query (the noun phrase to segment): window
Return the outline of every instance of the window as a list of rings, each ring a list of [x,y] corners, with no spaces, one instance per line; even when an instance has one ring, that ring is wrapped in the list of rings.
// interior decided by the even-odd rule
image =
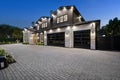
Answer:
[[[60,17],[60,22],[63,22],[63,16]]]
[[[64,15],[57,18],[57,23],[61,23],[67,21],[68,21],[68,15]]]
[[[39,24],[37,27],[37,30],[39,30]]]
[[[47,26],[47,22],[42,24],[42,28],[48,27]]]
[[[60,22],[58,17],[57,19],[57,23],[59,23]]]
[[[47,27],[47,23],[45,23],[45,27]]]
[[[44,24],[42,24],[42,28],[44,28]]]
[[[64,15],[64,21],[68,21],[68,15]]]

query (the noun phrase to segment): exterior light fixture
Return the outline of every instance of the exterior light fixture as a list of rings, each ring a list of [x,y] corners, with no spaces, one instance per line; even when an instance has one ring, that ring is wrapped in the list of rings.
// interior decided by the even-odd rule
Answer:
[[[44,36],[45,39],[48,37]]]
[[[68,25],[67,30],[70,30],[70,26],[69,27]]]
[[[38,26],[38,24],[35,24],[35,26]]]
[[[37,22],[40,24],[43,22],[39,21]]]
[[[59,14],[61,12],[58,8],[57,11]]]
[[[46,33],[46,31],[43,32]]]
[[[44,19],[46,20],[48,18],[45,17]]]
[[[82,18],[82,16],[79,16],[79,18]]]
[[[44,17],[46,18],[41,18],[42,20],[46,20],[48,18]]]
[[[24,33],[25,33],[25,31],[21,31]]]
[[[102,35],[102,37],[105,37],[107,35]]]
[[[95,31],[95,25],[94,21],[91,25],[91,32],[94,33]]]
[[[77,18],[80,22],[82,17],[82,16],[78,16]]]
[[[71,6],[71,10],[75,9],[73,8],[75,7]]]
[[[72,29],[75,30],[76,28],[76,26],[73,26]]]
[[[69,37],[69,34],[65,34],[65,37]]]
[[[80,19],[83,18],[81,17],[83,16],[80,16],[76,18]]]
[[[52,33],[54,31],[50,29],[49,32]]]
[[[52,16],[52,17],[56,17],[53,13]]]
[[[44,33],[41,32],[40,34],[42,35]]]
[[[95,25],[94,21],[91,25],[91,26],[95,26]]]
[[[57,32],[58,32],[62,29],[59,28],[57,28]]]
[[[52,18],[47,19],[50,20]]]
[[[32,28],[34,27],[30,26],[31,29],[34,29]]]
[[[66,7],[63,7],[64,12],[66,9]]]
[[[24,31],[27,31],[26,27],[25,29],[24,27]]]

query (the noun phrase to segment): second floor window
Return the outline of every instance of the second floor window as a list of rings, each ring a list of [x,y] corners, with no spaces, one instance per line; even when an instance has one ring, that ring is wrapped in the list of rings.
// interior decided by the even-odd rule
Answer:
[[[42,23],[42,28],[48,27],[47,26],[47,21],[46,23]]]
[[[63,16],[60,17],[60,22],[63,22]]]
[[[39,26],[37,26],[37,30],[39,30]]]
[[[57,18],[57,23],[61,23],[67,21],[68,21],[68,15],[64,15]]]
[[[68,21],[68,15],[64,15],[64,21]]]
[[[58,17],[57,19],[57,23],[60,23],[60,21]]]

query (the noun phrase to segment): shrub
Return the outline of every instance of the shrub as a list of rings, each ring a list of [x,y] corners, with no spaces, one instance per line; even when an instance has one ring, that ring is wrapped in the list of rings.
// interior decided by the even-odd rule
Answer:
[[[37,45],[44,45],[44,43],[42,42],[38,42]]]
[[[30,44],[27,42],[23,42],[23,44],[28,45],[26,44]]]
[[[7,54],[6,57],[6,59],[9,64],[12,63],[16,62],[14,58],[9,54]]]
[[[6,54],[4,49],[0,48],[0,56],[5,56]]]
[[[1,48],[0,49],[0,56],[5,56],[7,61],[9,64],[12,63],[17,62],[15,60],[9,53],[5,52],[5,50]]]

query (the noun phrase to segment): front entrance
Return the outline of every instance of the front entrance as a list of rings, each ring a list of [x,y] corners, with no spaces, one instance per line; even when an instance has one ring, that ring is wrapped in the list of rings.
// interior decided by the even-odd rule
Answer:
[[[37,44],[38,42],[38,35],[37,34],[33,34],[33,44]]]
[[[90,49],[90,30],[83,30],[81,31],[74,31],[74,47],[79,48],[83,48]]]
[[[57,33],[47,34],[47,45],[54,46],[59,46],[64,47],[65,45],[65,33],[63,32],[59,32],[61,33]]]

